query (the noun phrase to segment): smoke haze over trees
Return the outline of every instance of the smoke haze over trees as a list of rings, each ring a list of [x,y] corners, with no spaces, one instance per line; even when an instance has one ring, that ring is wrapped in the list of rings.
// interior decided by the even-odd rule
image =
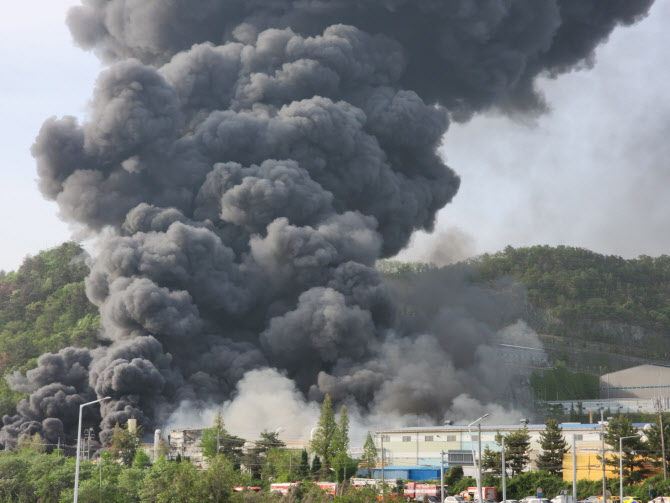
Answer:
[[[13,388],[31,395],[14,417],[4,417],[0,443],[12,446],[19,434],[40,432],[49,440],[72,429],[77,405],[97,396],[113,397],[101,405],[101,439],[107,442],[115,425],[133,416],[146,426],[165,420],[182,402],[201,408],[231,398],[246,373],[274,367],[308,400],[321,401],[327,392],[336,401],[386,413],[443,415],[463,390],[491,389],[501,376],[483,372],[481,382],[467,385],[474,369],[484,369],[492,329],[456,308],[416,331],[398,324],[394,297],[373,268],[376,260],[399,252],[416,229],[432,230],[436,212],[453,199],[460,179],[436,152],[451,120],[463,121],[480,111],[496,108],[511,114],[535,114],[546,106],[532,85],[537,74],[554,75],[590,64],[594,49],[619,24],[631,24],[645,15],[652,1],[488,1],[475,8],[469,0],[449,3],[427,0],[263,2],[243,0],[146,2],[88,0],[70,11],[68,24],[78,45],[95,51],[109,65],[96,82],[88,119],[81,123],[71,117],[46,119],[33,147],[42,194],[58,203],[62,216],[98,236],[100,253],[91,260],[85,291],[102,315],[99,348],[68,348],[39,359],[37,368],[12,379]],[[456,344],[467,344],[473,357],[456,365],[450,355]],[[426,392],[421,383],[428,379],[455,384]]]

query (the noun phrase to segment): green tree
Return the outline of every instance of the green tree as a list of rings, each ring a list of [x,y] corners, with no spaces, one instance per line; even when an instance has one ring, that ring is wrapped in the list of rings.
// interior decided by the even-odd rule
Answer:
[[[372,476],[371,475],[371,470],[376,467],[378,451],[374,441],[370,432],[368,431],[365,443],[363,449],[363,455],[361,460],[364,468],[368,471],[368,477]]]
[[[545,422],[546,429],[540,433],[540,443],[542,450],[537,459],[537,465],[538,469],[547,471],[552,474],[560,475],[562,471],[563,460],[564,454],[568,452],[567,443],[562,434],[562,430],[555,419],[550,419]]]
[[[346,405],[342,405],[337,423],[337,426],[333,436],[332,449],[333,457],[342,452],[347,453],[349,446],[349,422]]]
[[[646,445],[639,437],[636,430],[629,419],[622,415],[620,415],[610,420],[605,435],[605,442],[613,448],[618,453],[610,456],[606,456],[606,464],[613,467],[617,470],[619,469],[619,459],[618,452],[621,437],[634,437],[632,438],[624,438],[621,442],[623,456],[622,465],[622,471],[625,484],[636,483],[645,478],[648,472],[644,467],[644,458],[641,453],[646,452]]]
[[[502,453],[499,451],[495,451],[491,449],[488,445],[486,445],[483,453],[481,462],[482,466],[482,470],[500,476],[502,473]]]
[[[32,435],[28,434],[21,435],[17,441],[16,450],[19,451],[26,451],[28,450],[40,454],[46,452],[46,444],[43,438],[38,432]]]
[[[142,449],[138,449],[135,455],[133,460],[132,465],[135,468],[143,469],[151,466],[151,460],[148,454]]]
[[[300,462],[300,455],[294,450],[282,448],[272,448],[267,451],[265,461],[263,465],[262,476],[263,479],[275,482],[294,482],[300,480],[299,472]]]
[[[317,455],[315,455],[312,461],[310,472],[315,475],[321,472],[322,468],[322,463],[320,457]]]
[[[205,472],[200,475],[200,479],[198,484],[200,488],[199,492],[202,496],[200,501],[207,501],[224,503],[232,500],[233,493],[232,491],[233,487],[241,482],[241,475],[234,467],[233,462],[229,459],[223,456],[216,456]]]
[[[302,449],[300,462],[298,474],[300,478],[308,477],[310,467],[309,464],[309,458],[308,453],[306,449]]]
[[[326,393],[322,406],[320,418],[317,426],[317,430],[311,443],[311,447],[312,451],[319,455],[322,461],[324,470],[331,466],[332,458],[334,453],[333,448],[333,443],[337,434],[337,426],[334,415],[330,396]]]
[[[663,464],[662,459],[663,447],[661,439],[661,431],[660,424],[655,423],[650,426],[646,432],[647,438],[648,438],[647,443],[649,451],[649,457],[653,466],[658,469],[662,467]],[[666,466],[670,466],[670,422],[667,422],[667,418],[663,417],[663,438],[666,451]]]
[[[256,441],[251,449],[248,449],[242,457],[242,463],[250,473],[253,478],[260,478],[261,476],[262,467],[265,461],[265,456],[267,451],[272,448],[281,448],[285,447],[285,443],[278,438],[278,434],[275,432],[269,432],[266,430],[260,433],[260,439]]]
[[[513,476],[521,473],[530,461],[530,437],[526,424],[524,428],[513,431],[505,436],[505,446],[506,470],[508,466]],[[502,437],[499,432],[496,436],[496,441],[500,446],[502,443]]]
[[[200,443],[204,456],[210,459],[214,457],[218,454],[222,454],[230,458],[238,466],[242,463],[243,449],[245,440],[229,433],[226,429],[222,416],[221,408],[219,407],[215,416],[212,427],[204,430],[201,439]]]
[[[356,474],[360,460],[349,457],[346,452],[339,452],[333,459],[333,463],[332,467],[335,473],[336,479],[339,483],[342,483]]]
[[[114,459],[120,460],[126,466],[131,466],[134,458],[141,444],[142,434],[142,428],[138,427],[136,431],[130,431],[127,422],[122,429],[117,422],[116,423],[109,450]]]

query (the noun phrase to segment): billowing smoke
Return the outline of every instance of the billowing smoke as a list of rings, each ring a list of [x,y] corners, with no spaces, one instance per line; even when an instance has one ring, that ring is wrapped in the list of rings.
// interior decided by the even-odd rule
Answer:
[[[78,45],[96,51],[109,66],[99,77],[85,123],[70,117],[47,119],[33,147],[42,194],[58,203],[62,217],[100,235],[100,253],[91,261],[86,293],[102,312],[101,348],[68,350],[40,357],[37,368],[12,380],[13,387],[32,394],[13,417],[5,417],[0,443],[9,444],[22,432],[40,431],[50,439],[73,430],[77,405],[94,397],[112,396],[101,408],[102,441],[108,438],[115,423],[134,416],[145,425],[160,424],[181,404],[203,405],[223,402],[261,369],[278,369],[306,399],[318,400],[324,393],[381,413],[426,414],[439,419],[465,390],[486,400],[494,395],[501,374],[491,367],[475,379],[468,367],[488,361],[488,343],[496,332],[460,307],[446,308],[418,330],[399,322],[393,296],[374,269],[376,259],[392,256],[405,246],[415,229],[432,230],[436,213],[454,197],[460,180],[436,152],[450,120],[467,120],[472,114],[493,108],[510,113],[538,113],[546,106],[533,85],[537,74],[555,75],[591,63],[594,49],[619,24],[630,24],[646,14],[652,0],[489,0],[484,2],[424,0],[243,0],[163,1],[88,0],[70,11],[68,23]],[[463,361],[450,355],[468,350]]]

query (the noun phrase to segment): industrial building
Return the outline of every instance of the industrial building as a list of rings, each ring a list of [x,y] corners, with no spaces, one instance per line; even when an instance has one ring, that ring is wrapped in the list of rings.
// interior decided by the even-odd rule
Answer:
[[[439,467],[441,462],[440,452],[444,451],[444,459],[445,469],[455,466],[462,466],[466,476],[474,476],[474,466],[473,459],[479,459],[479,431],[474,427],[471,435],[466,425],[446,425],[444,426],[404,428],[383,430],[375,432],[376,445],[381,459],[383,442],[383,459],[385,466],[392,465],[394,470],[416,470]],[[562,423],[563,434],[570,447],[575,443],[578,456],[578,478],[597,479],[602,476],[602,466],[596,456],[601,454],[603,424]],[[496,434],[506,435],[523,427],[522,423],[514,425],[481,425],[481,452],[488,446],[493,452],[499,452],[501,448],[495,440]],[[528,424],[527,429],[530,439],[531,464],[527,469],[534,469],[537,456],[541,451],[539,434],[547,428],[544,424]],[[569,470],[565,467],[564,474],[568,481],[572,479],[571,455],[570,453]],[[634,426],[641,434],[646,423],[635,423]],[[605,450],[612,450],[608,445]]]
[[[635,399],[646,398],[670,398],[670,366],[646,364],[603,375],[600,379],[600,399],[622,399],[631,398]]]
[[[625,413],[650,413],[670,411],[670,366],[654,364],[646,364],[606,374],[599,378],[599,399],[547,401],[551,405],[561,405],[566,413],[572,410],[598,414],[601,407],[610,414]]]

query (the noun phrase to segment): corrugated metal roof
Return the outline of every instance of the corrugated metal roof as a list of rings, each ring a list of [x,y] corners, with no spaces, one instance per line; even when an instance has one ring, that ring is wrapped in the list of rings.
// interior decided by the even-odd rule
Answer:
[[[382,432],[387,433],[436,432],[468,432],[467,425],[451,425],[449,426],[413,427],[397,428],[392,428],[381,430],[377,430],[376,433]],[[558,425],[564,430],[577,429],[601,429],[601,425],[597,423],[562,423]],[[506,425],[502,424],[500,425],[482,425],[482,431],[489,432],[503,430],[517,430],[523,427],[519,424]],[[538,431],[546,429],[546,424],[528,424],[528,430],[534,431]],[[641,428],[648,424],[654,423],[634,423],[633,426],[637,428]],[[473,434],[478,430],[475,426],[472,429]]]

